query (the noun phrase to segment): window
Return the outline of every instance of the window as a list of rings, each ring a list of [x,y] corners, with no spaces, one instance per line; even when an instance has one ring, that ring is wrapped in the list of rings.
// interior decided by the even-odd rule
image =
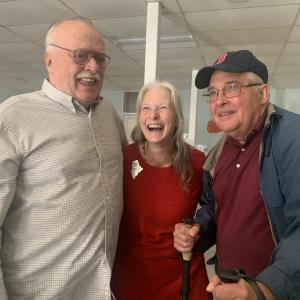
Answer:
[[[135,107],[137,99],[138,93],[139,92],[124,92],[123,107],[123,112],[126,113],[134,113],[136,112]]]

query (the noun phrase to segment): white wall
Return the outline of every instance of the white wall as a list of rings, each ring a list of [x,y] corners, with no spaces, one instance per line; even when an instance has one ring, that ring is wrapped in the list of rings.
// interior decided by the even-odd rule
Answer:
[[[300,89],[279,89],[273,90],[271,88],[271,102],[285,109],[289,110],[298,114],[300,114]]]
[[[110,91],[102,90],[104,91],[100,94],[104,97],[110,101],[114,106],[117,112],[120,116],[122,119],[123,115],[123,99],[124,91],[118,90],[120,91]]]

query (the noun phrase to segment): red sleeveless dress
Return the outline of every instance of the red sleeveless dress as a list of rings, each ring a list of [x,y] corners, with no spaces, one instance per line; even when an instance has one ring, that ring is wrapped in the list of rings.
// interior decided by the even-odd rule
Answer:
[[[112,290],[117,300],[181,300],[180,290],[182,283],[182,265],[181,256],[173,246],[173,233],[175,224],[181,222],[185,218],[192,218],[195,212],[202,183],[202,167],[204,160],[204,156],[202,152],[193,149],[192,156],[193,175],[189,192],[183,191],[180,186],[178,177],[173,167],[160,168],[147,164],[139,153],[137,144],[130,144],[124,148],[124,212],[120,227],[119,241],[112,279]],[[205,291],[208,281],[203,254],[194,254],[192,262],[190,275],[190,300],[209,300],[213,298]],[[132,164],[141,166],[142,170],[134,172],[135,178],[131,174]]]

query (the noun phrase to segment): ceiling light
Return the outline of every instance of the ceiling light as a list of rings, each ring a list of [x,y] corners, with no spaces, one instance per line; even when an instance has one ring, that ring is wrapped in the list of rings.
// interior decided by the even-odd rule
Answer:
[[[225,0],[226,2],[235,3],[245,3],[250,1],[248,0]]]
[[[144,46],[146,42],[146,38],[144,37],[128,37],[126,38],[118,38],[114,40],[114,42],[115,46],[119,46],[121,47],[135,45],[142,45]],[[180,43],[190,42],[194,41],[192,35],[171,35],[169,36],[161,36],[160,39],[160,43]]]

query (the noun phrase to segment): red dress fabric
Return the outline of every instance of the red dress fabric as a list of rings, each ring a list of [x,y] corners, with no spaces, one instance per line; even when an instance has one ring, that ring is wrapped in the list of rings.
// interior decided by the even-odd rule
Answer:
[[[181,222],[185,218],[192,218],[196,209],[198,197],[202,187],[202,167],[204,160],[203,152],[192,150],[192,160],[193,174],[189,192],[183,191],[180,186],[178,177],[173,167],[160,168],[147,164],[140,154],[136,144],[130,144],[124,148],[124,211],[120,229],[119,242],[112,279],[112,289],[117,300],[181,300],[180,290],[182,283],[182,263],[181,256],[173,246],[173,232],[175,224]],[[195,254],[192,260],[190,282],[190,300],[201,300],[212,299],[211,295],[205,291],[208,281],[203,254]],[[133,160],[137,162],[144,169],[133,179],[131,172]]]

